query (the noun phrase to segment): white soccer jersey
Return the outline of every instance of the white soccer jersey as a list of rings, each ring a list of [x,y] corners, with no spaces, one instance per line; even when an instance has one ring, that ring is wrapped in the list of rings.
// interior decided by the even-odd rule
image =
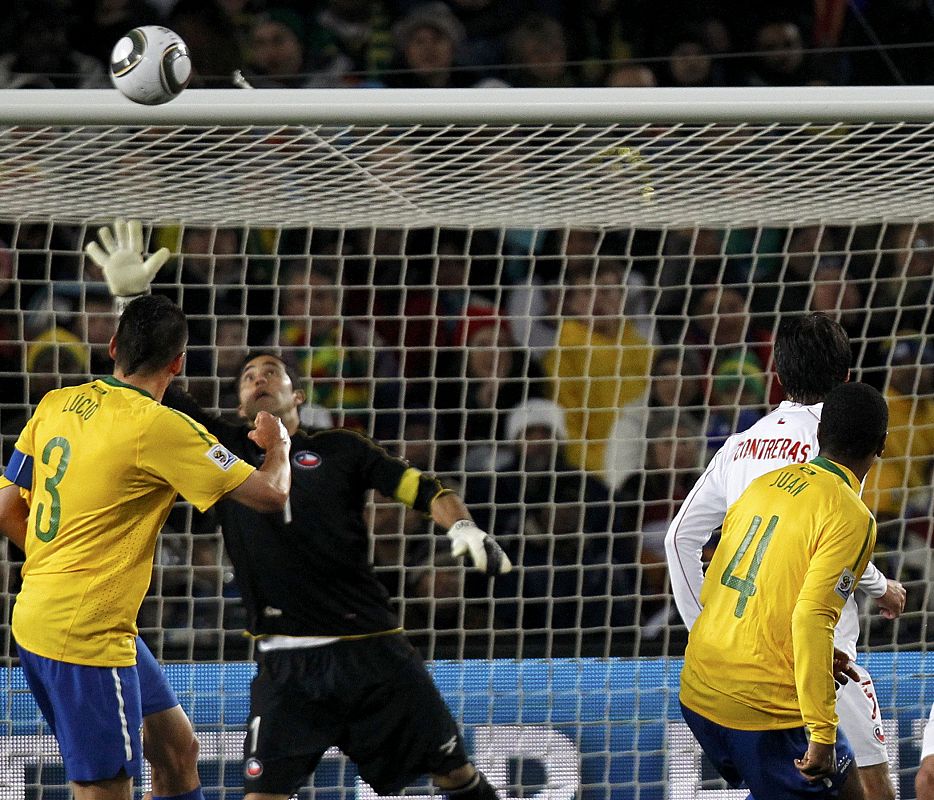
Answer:
[[[753,479],[787,464],[806,462],[818,454],[817,430],[823,403],[808,406],[784,400],[776,409],[743,432],[730,436],[714,457],[683,503],[666,534],[665,544],[672,589],[679,612],[689,630],[701,611],[699,597],[703,579],[702,550],[714,531],[722,524],[728,507],[736,501]],[[851,593],[835,630],[835,646],[855,659],[859,630],[857,603]],[[870,561],[858,587],[874,597],[881,597],[887,589],[886,577]]]

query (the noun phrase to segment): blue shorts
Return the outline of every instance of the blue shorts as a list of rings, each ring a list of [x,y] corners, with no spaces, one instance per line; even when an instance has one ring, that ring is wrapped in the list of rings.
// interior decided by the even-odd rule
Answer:
[[[137,665],[132,667],[98,667],[78,665],[42,657],[18,646],[23,673],[38,705],[58,742],[67,779],[71,781],[100,781],[124,774],[138,779],[141,771],[142,745],[140,733],[143,717],[176,706],[178,701],[154,657],[142,641],[137,637]]]
[[[809,781],[800,774],[794,764],[794,759],[803,757],[809,746],[805,727],[763,731],[746,731],[720,726],[681,704],[682,714],[706,754],[722,777],[735,789],[743,786],[749,790],[754,800],[786,800],[793,797],[820,798],[834,798],[855,765],[853,753],[842,731],[838,727],[836,747],[837,771],[828,781]]]

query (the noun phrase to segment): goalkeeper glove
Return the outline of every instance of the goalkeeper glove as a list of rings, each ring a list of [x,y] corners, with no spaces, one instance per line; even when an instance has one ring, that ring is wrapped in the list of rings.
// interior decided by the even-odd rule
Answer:
[[[169,258],[170,254],[168,248],[163,247],[143,261],[143,240],[141,223],[137,220],[127,221],[116,219],[112,231],[105,226],[98,230],[100,245],[96,242],[89,243],[85,248],[87,254],[95,264],[101,268],[111,293],[114,297],[130,297],[147,293],[152,279]]]
[[[474,567],[490,576],[501,575],[509,572],[512,568],[511,561],[499,545],[486,533],[480,529],[470,520],[463,519],[458,521],[447,531],[447,535],[451,542],[451,552],[456,558],[469,554]]]

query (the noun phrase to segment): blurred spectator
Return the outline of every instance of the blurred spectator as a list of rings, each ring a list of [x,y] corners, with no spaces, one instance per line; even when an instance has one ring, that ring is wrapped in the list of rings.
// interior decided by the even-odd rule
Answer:
[[[84,299],[84,310],[82,316],[84,340],[89,345],[90,373],[94,376],[106,376],[113,372],[113,361],[109,354],[109,343],[116,331],[117,317],[114,307],[114,300],[106,289],[96,292],[88,290]]]
[[[678,35],[668,49],[668,58],[662,84],[677,87],[696,87],[721,85],[723,81],[719,67],[712,59],[699,31],[689,29]]]
[[[526,402],[511,412],[506,425],[509,458],[493,473],[469,475],[465,485],[465,499],[479,525],[496,526],[498,541],[502,541],[518,569],[496,581],[498,625],[520,627],[526,630],[554,628],[596,627],[604,624],[613,592],[608,537],[609,494],[605,486],[592,476],[568,464],[563,451],[566,429],[563,410],[551,401],[539,399]]]
[[[434,414],[428,408],[411,408],[402,410],[402,440],[399,454],[413,466],[423,471],[438,473],[444,471],[444,467],[439,456],[434,430],[435,426]]]
[[[216,405],[222,412],[226,412],[231,417],[239,406],[238,383],[237,375],[248,354],[246,343],[247,325],[244,317],[233,315],[224,315],[217,318],[215,339],[216,355],[214,374],[218,376],[218,396]]]
[[[706,405],[705,372],[695,350],[671,347],[656,351],[651,371],[652,377],[650,387],[649,403],[652,417],[658,414],[666,414],[674,410],[679,419],[683,416],[688,416],[698,423],[702,423]]]
[[[424,515],[375,494],[365,509],[372,542],[374,573],[389,595],[406,631],[441,630],[476,627],[470,614],[462,616],[465,581],[464,568],[445,550],[435,550],[435,538]]]
[[[890,366],[888,381],[884,394],[889,408],[889,429],[884,453],[867,476],[864,495],[867,503],[880,520],[931,514],[932,486],[932,467],[934,463],[934,344],[917,333],[902,331],[894,338],[887,355]]]
[[[609,87],[633,87],[650,88],[658,86],[656,76],[650,67],[640,64],[621,64],[610,68],[605,79],[605,85]]]
[[[582,62],[580,69],[580,80],[583,85],[635,86],[655,84],[629,83],[614,83],[610,81],[615,71],[627,68],[626,62],[638,53],[644,53],[644,45],[641,40],[644,27],[645,8],[618,0],[585,0],[574,4],[566,4],[561,20],[565,28],[571,61]]]
[[[647,432],[647,451],[644,471],[631,475],[613,498],[619,503],[613,529],[623,534],[630,533],[636,537],[636,556],[632,563],[637,565],[636,574],[630,582],[634,584],[639,606],[638,618],[644,637],[653,638],[662,631],[674,609],[668,595],[664,540],[669,520],[674,516],[701,473],[704,450],[704,441],[700,425],[691,417],[670,412],[654,414]]]
[[[499,316],[476,309],[464,318],[454,337],[463,346],[465,359],[465,395],[461,403],[465,413],[464,436],[469,445],[465,468],[469,471],[492,469],[498,464],[496,441],[504,438],[507,417],[505,412],[530,399],[545,396],[544,375],[541,367],[526,351],[514,347],[510,334],[508,322]]]
[[[280,308],[283,323],[276,344],[284,348],[284,356],[298,371],[310,403],[331,410],[337,417],[339,425],[367,430],[371,409],[396,405],[394,398],[383,402],[383,393],[394,391],[387,380],[396,376],[396,367],[391,353],[384,348],[371,325],[360,320],[343,318],[341,314],[341,288],[337,273],[337,264],[330,259],[308,259],[307,262],[294,262],[284,272]]]
[[[792,20],[779,20],[764,22],[755,33],[755,50],[757,54],[752,72],[749,77],[748,84],[756,86],[787,86],[804,85],[815,81],[820,77],[806,57],[801,31],[798,25]]]
[[[145,0],[74,0],[71,4],[74,21],[69,27],[71,42],[80,42],[82,51],[96,59],[102,65],[107,66],[110,62],[111,51],[117,41],[133,28],[144,25],[160,25],[164,23],[162,15],[153,5]]]
[[[707,424],[707,454],[711,457],[720,449],[731,434],[744,431],[761,418],[767,411],[765,375],[758,360],[750,353],[743,355],[737,353],[718,360],[711,384],[708,403],[709,409]]]
[[[537,9],[542,4],[540,0],[471,0],[448,0],[459,20],[465,25],[466,39],[463,49],[464,63],[471,66],[480,66],[500,64],[505,61],[505,37],[508,32],[515,28],[528,13]]]
[[[872,308],[872,327],[874,331],[883,335],[897,328],[907,328],[928,333],[934,332],[934,317],[931,313],[931,308],[934,303],[934,282],[930,279],[934,273],[934,223],[892,224],[886,229],[880,279],[873,288],[870,304]]]
[[[248,48],[251,82],[259,86],[294,88],[315,85],[314,80],[308,78],[309,67],[306,56],[306,27],[304,19],[299,12],[290,8],[273,8],[254,17]],[[261,77],[260,81],[253,80],[253,73]]]
[[[14,254],[5,241],[0,240],[0,396],[4,397],[4,402],[24,402],[24,383],[22,378],[24,354],[24,347],[19,326],[20,315],[17,306],[19,285],[14,276],[15,272]],[[0,429],[6,412],[3,404],[0,404]],[[4,451],[0,455],[4,464],[9,454]]]
[[[531,14],[509,33],[507,45],[508,59],[511,66],[504,77],[509,85],[520,87],[547,87],[556,88],[574,86],[577,82],[568,65],[567,48],[564,31],[560,23],[551,17],[540,14]]]
[[[752,309],[758,313],[773,314],[777,311],[797,313],[809,305],[815,283],[815,277],[818,267],[837,267],[842,269],[844,248],[838,230],[820,225],[807,225],[793,228],[786,233],[785,240],[776,249],[782,253],[782,259],[769,258],[760,259],[753,273],[754,284],[752,299]]]
[[[392,62],[393,46],[390,14],[383,0],[324,0],[309,28],[305,51],[311,56],[310,66],[314,73],[312,83],[318,86],[343,86],[376,85]]]
[[[700,291],[692,305],[690,317],[690,341],[698,347],[698,353],[706,363],[706,373],[712,377],[718,374],[729,375],[758,375],[762,381],[768,381],[767,368],[771,360],[771,333],[769,329],[759,325],[755,317],[749,313],[746,295],[740,287],[710,287]],[[777,397],[781,398],[781,391],[774,380],[773,385],[765,387],[767,392],[778,392]]]
[[[626,291],[622,265],[616,260],[602,259],[592,276],[576,275],[568,289],[557,344],[545,359],[546,372],[554,378],[557,402],[566,410],[569,434],[568,453],[571,462],[601,478],[613,490],[642,465],[648,394],[648,379],[653,350],[633,322],[624,317]]]
[[[88,348],[74,333],[63,327],[52,327],[31,338],[26,350],[26,382],[29,407],[5,405],[5,413],[2,422],[2,433],[6,436],[16,435],[22,430],[32,411],[46,393],[62,386],[76,385],[87,379],[89,364]]]
[[[465,37],[464,27],[445,3],[436,0],[416,7],[394,25],[393,31],[396,47],[396,58],[384,81],[387,86],[398,88],[446,88],[470,86],[476,82],[476,75],[462,69],[455,69],[457,52]]]
[[[16,33],[11,38],[11,50],[0,55],[0,89],[39,88],[78,89],[108,88],[111,84],[105,67],[94,57],[70,48],[68,37],[68,18],[64,4],[55,0],[31,0],[14,4],[9,22],[10,29]]]
[[[168,26],[181,36],[188,46],[191,57],[193,72],[191,86],[197,88],[229,88],[233,86],[231,77],[234,71],[245,67],[242,31],[235,25],[233,18],[214,0],[179,0],[172,9],[168,21]]]
[[[934,63],[927,48],[907,47],[903,45],[934,41],[934,14],[929,3],[916,0],[888,0],[854,4],[848,3],[848,17],[842,43],[863,49],[849,56],[852,67],[849,83],[853,85],[897,85],[902,83],[925,85],[934,83]]]
[[[468,474],[465,484],[465,500],[471,507],[473,515],[481,527],[496,527],[498,538],[521,533],[524,524],[523,517],[527,506],[551,502],[558,484],[566,485],[565,495],[578,494],[587,504],[587,516],[584,526],[588,532],[606,531],[608,527],[608,489],[596,478],[572,465],[566,455],[567,429],[564,410],[552,401],[543,399],[530,399],[508,413],[504,437],[506,458],[498,465],[495,472]]]

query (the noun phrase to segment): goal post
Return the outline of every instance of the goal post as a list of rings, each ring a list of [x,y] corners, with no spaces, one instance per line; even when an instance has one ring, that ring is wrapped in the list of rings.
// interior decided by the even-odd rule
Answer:
[[[250,349],[274,347],[297,368],[309,400],[301,409],[304,425],[342,425],[370,434],[418,467],[435,471],[467,498],[479,524],[498,537],[517,565],[509,578],[492,584],[465,571],[424,519],[378,497],[367,503],[371,560],[411,636],[425,653],[477,759],[505,797],[600,800],[724,799],[680,723],[676,685],[686,636],[669,594],[662,544],[666,524],[703,466],[728,433],[749,425],[782,396],[772,371],[770,342],[783,315],[821,309],[841,321],[853,342],[854,376],[887,391],[894,416],[886,462],[867,482],[866,497],[879,516],[878,566],[908,586],[908,608],[901,620],[886,622],[865,602],[859,655],[874,674],[900,796],[912,796],[922,726],[934,697],[929,641],[934,420],[934,299],[934,87],[799,87],[782,89],[187,90],[166,106],[139,107],[113,91],[0,91],[0,435],[5,460],[25,419],[44,390],[108,370],[106,347],[115,320],[100,273],[83,254],[84,245],[117,216],[142,220],[149,252],[166,245],[173,254],[153,285],[180,303],[191,320],[186,384],[202,405],[236,419],[235,369]],[[164,529],[139,628],[168,671],[201,736],[203,783],[221,798],[240,797],[240,749],[252,655],[234,575],[212,521],[180,502]],[[11,668],[1,699],[0,800],[53,789],[63,779],[18,670]],[[337,753],[328,753],[316,790],[359,799],[372,793]],[[18,585],[18,568],[7,560],[0,574],[0,596],[8,611]],[[16,654],[4,620],[7,664]]]

